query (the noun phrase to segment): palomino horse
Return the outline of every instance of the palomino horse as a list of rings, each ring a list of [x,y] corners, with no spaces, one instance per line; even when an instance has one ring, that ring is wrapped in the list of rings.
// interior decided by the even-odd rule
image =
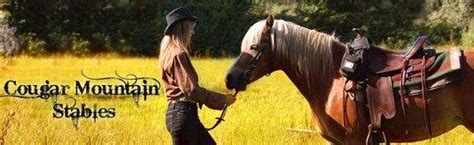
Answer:
[[[354,101],[348,101],[347,108],[346,125],[344,125],[343,108],[343,89],[345,81],[339,70],[346,46],[330,35],[302,27],[293,23],[282,20],[273,20],[273,16],[269,16],[266,21],[262,20],[252,25],[242,40],[240,55],[227,74],[226,81],[227,88],[244,91],[247,85],[267,74],[281,69],[296,86],[308,102],[315,120],[320,128],[322,137],[335,144],[365,144],[366,136],[368,131],[367,126],[369,121],[367,116],[358,116]],[[474,84],[474,52],[464,50],[461,65],[462,81],[451,84],[444,88],[428,92],[429,101],[432,136],[438,136],[454,128],[458,125],[463,125],[472,132],[474,132],[474,98],[472,88]],[[407,142],[418,141],[431,138],[426,132],[420,103],[411,104],[411,107],[406,108],[407,113],[405,117],[409,119],[410,131],[406,134],[404,119],[401,115],[400,101],[396,101],[396,115],[391,119],[383,121],[384,130],[391,142]],[[420,100],[421,96],[415,96],[416,100]]]

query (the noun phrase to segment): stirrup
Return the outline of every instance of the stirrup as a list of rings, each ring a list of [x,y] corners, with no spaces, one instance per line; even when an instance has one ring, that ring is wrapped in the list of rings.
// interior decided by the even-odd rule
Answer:
[[[372,125],[370,124],[368,127],[369,130],[366,138],[366,145],[369,145],[369,142],[372,137],[372,135],[378,133],[376,134],[381,133],[382,133],[383,141],[386,145],[387,145],[391,144],[388,141],[388,139],[384,131],[379,129],[373,129]]]

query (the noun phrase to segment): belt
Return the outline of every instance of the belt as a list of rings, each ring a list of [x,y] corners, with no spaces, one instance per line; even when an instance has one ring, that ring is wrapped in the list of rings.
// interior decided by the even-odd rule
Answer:
[[[177,107],[187,107],[185,108],[189,107],[195,110],[196,108],[197,110],[198,105],[195,103],[188,101],[182,101],[172,100],[170,101],[169,102],[168,107],[174,108]]]
[[[176,98],[172,100],[168,101],[168,104],[172,105],[170,104],[181,103],[187,103],[198,104],[196,105],[200,108],[198,109],[201,109],[203,105],[202,103],[197,103],[196,101],[189,99],[185,97],[179,97],[177,98]]]
[[[196,105],[197,102],[193,100],[189,99],[185,97],[178,97],[180,98],[176,98],[174,99],[169,101],[169,103],[186,102],[195,103]]]

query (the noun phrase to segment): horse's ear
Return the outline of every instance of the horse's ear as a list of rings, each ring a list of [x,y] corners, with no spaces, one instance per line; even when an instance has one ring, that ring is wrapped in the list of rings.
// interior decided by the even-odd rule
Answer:
[[[263,34],[265,34],[270,35],[272,28],[274,20],[273,16],[272,15],[268,15],[268,17],[267,17],[265,25],[263,30]]]
[[[266,20],[266,27],[270,28],[271,29],[273,25],[274,20],[273,15],[269,14]]]

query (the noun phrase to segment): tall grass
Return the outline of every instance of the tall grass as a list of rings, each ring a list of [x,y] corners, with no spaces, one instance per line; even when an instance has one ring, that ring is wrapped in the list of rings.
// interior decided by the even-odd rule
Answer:
[[[0,116],[7,116],[9,108],[15,108],[15,119],[11,122],[5,140],[7,144],[105,144],[171,144],[170,136],[166,129],[165,124],[166,98],[162,95],[149,97],[145,102],[142,97],[139,106],[135,105],[131,97],[117,97],[109,99],[88,96],[76,97],[78,103],[89,105],[97,104],[98,107],[116,107],[116,117],[111,119],[99,119],[95,122],[91,119],[79,119],[77,129],[72,125],[73,121],[68,118],[56,119],[52,117],[52,100],[27,100],[12,98],[0,98]],[[248,90],[239,94],[237,102],[229,108],[224,122],[215,129],[210,132],[218,144],[326,144],[325,140],[314,131],[318,131],[316,124],[312,118],[308,104],[295,87],[282,72],[275,72],[269,77],[265,77],[249,86]],[[0,71],[0,87],[7,80],[13,79],[22,84],[43,84],[46,79],[55,84],[67,84],[73,86],[74,80],[85,80],[80,73],[81,69],[91,76],[101,77],[114,75],[116,71],[122,74],[134,73],[139,76],[145,76],[160,78],[161,74],[157,67],[157,59],[151,58],[130,58],[108,57],[79,58],[71,57],[55,57],[37,58],[25,56],[15,58]],[[208,89],[226,93],[224,81],[225,73],[234,60],[230,59],[204,59],[194,59],[193,63],[200,77],[200,85]],[[474,136],[463,127],[459,127],[430,141],[418,142],[414,144],[473,144]],[[204,108],[198,112],[205,127],[212,125],[220,112]],[[59,95],[57,102],[62,103],[69,101]],[[295,132],[287,129],[309,129],[310,132],[299,131]]]
[[[12,121],[15,114],[15,112],[11,112],[4,118],[3,122],[1,131],[3,131],[0,134],[0,145],[6,144],[5,143],[5,138],[8,133],[8,131],[11,126],[11,121]]]

